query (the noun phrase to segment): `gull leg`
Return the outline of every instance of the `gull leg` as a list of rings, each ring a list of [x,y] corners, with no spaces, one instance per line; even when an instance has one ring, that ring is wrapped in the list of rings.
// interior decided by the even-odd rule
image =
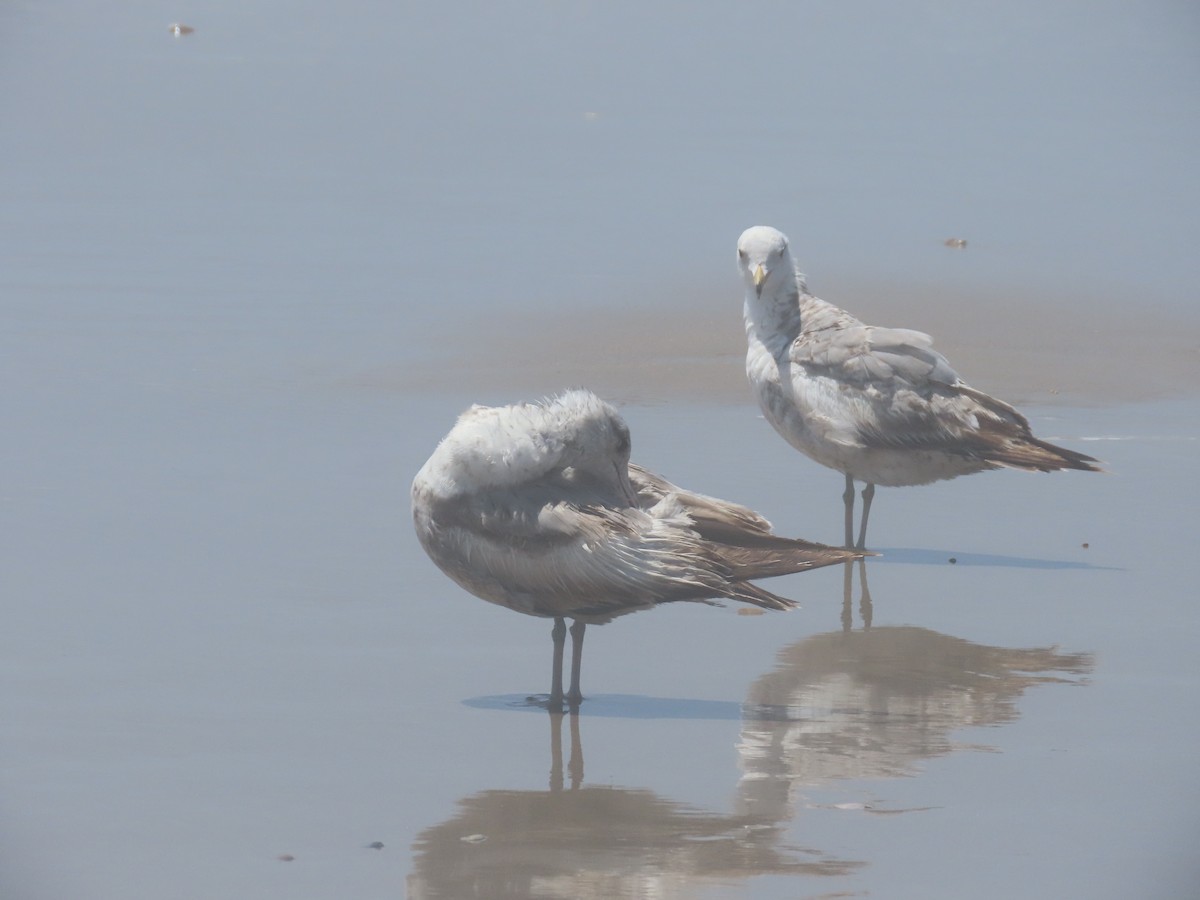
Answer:
[[[574,619],[570,630],[572,641],[572,662],[570,687],[566,698],[574,709],[583,699],[580,688],[580,678],[583,643],[586,627],[586,623]]]
[[[864,549],[870,507],[875,493],[875,485],[872,483],[868,483],[862,492],[863,506],[859,535],[856,549]]]
[[[854,488],[854,483],[851,475],[846,473],[846,487],[843,496],[845,508],[845,548],[853,548],[853,512],[855,495]]]
[[[552,685],[548,704],[551,712],[561,712],[563,696],[562,683],[562,671],[563,657],[567,627],[562,617],[556,617],[552,629],[553,651],[552,674]]]

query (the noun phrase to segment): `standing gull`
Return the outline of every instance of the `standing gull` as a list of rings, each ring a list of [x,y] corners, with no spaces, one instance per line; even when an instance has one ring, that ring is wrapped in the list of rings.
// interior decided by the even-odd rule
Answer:
[[[1027,420],[1011,406],[967,385],[932,346],[932,338],[918,331],[868,326],[844,311],[810,294],[791,254],[786,236],[774,228],[759,225],[746,230],[738,240],[738,263],[745,285],[744,317],[748,343],[746,371],[766,418],[789,443],[818,462],[845,474],[845,546],[864,547],[868,517],[876,486],[917,485],[1001,467],[1047,472],[1062,469],[1100,471],[1097,459],[1035,438]],[[853,543],[854,480],[866,482],[858,541]]]
[[[629,462],[630,430],[613,407],[586,390],[571,390],[547,401],[492,408],[476,405],[465,411],[417,475],[411,488],[415,530],[426,553],[452,580],[483,599],[526,614],[554,619],[551,708],[561,707],[565,618],[572,618],[573,659],[568,701],[578,704],[582,645],[586,624],[604,624],[620,615],[670,601],[727,598],[774,610],[789,610],[797,604],[749,583],[751,579],[792,573],[857,558],[862,554],[774,535],[769,522],[745,507],[684,490]]]

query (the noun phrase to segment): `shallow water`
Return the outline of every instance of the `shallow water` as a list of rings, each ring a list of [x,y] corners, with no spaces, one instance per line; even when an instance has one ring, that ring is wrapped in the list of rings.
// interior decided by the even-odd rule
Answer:
[[[1184,5],[1012,7],[989,13],[957,7],[635,6],[543,3],[501,12],[481,3],[418,11],[364,4],[110,5],[73,1],[0,6],[0,368],[5,390],[3,628],[0,634],[0,893],[14,897],[552,897],[1176,897],[1192,889],[1198,828],[1195,508],[1200,441],[1200,319],[1192,307],[1198,17]],[[549,686],[549,625],[467,597],[424,559],[409,526],[408,482],[461,408],[585,384],[622,403],[638,461],[684,485],[755,506],[784,533],[835,541],[841,532],[841,477],[796,456],[759,417],[744,384],[735,238],[756,221],[788,231],[816,292],[873,320],[928,330],[972,383],[1022,405],[1040,435],[1104,459],[1111,475],[991,473],[924,488],[879,491],[870,526],[880,558],[772,582],[805,608],[772,616],[680,603],[589,630],[583,715],[556,719],[525,701]],[[175,39],[172,17],[197,29]]]

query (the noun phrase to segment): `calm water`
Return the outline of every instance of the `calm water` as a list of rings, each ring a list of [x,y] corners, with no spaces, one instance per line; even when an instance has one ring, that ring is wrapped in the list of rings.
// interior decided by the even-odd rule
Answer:
[[[16,898],[253,897],[1178,897],[1194,889],[1200,796],[1195,531],[1200,434],[1200,318],[1193,309],[1200,125],[1200,15],[1188,3],[1019,5],[989,12],[953,5],[660,4],[462,4],[434,9],[374,4],[13,3],[0,6],[0,369],[4,384],[0,670],[0,893]],[[521,702],[548,687],[549,625],[469,598],[424,559],[409,528],[407,484],[461,408],[584,383],[623,403],[638,460],[683,484],[756,506],[784,532],[833,541],[840,534],[840,477],[796,456],[756,414],[743,384],[735,237],[759,221],[788,231],[817,292],[883,322],[929,330],[973,383],[1023,404],[1040,434],[1105,459],[1111,476],[994,474],[878,495],[871,530],[884,555],[856,571],[824,570],[770,585],[805,604],[795,614],[753,616],[690,604],[631,616],[590,634],[583,717],[557,721]]]

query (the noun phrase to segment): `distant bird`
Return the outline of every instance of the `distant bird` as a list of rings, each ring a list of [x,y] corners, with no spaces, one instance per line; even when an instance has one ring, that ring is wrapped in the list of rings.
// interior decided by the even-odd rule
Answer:
[[[745,285],[744,317],[748,343],[746,371],[766,418],[790,444],[820,463],[845,474],[845,545],[864,548],[869,513],[876,486],[918,485],[1002,466],[1041,472],[1065,469],[1101,471],[1095,458],[1037,439],[1025,418],[1011,406],[967,385],[932,346],[932,338],[918,331],[868,326],[848,313],[808,293],[804,275],[797,270],[786,236],[770,226],[756,226],[745,231],[738,240],[738,263]],[[853,540],[854,480],[866,482],[858,541]]]
[[[749,583],[751,579],[781,575],[858,558],[863,554],[772,534],[770,523],[745,507],[686,491],[629,462],[630,433],[615,409],[587,390],[572,390],[542,402],[498,407],[473,406],[464,413],[417,475],[412,486],[412,509],[417,537],[432,560],[459,585],[484,599],[526,614],[554,619],[551,707],[561,707],[565,618],[572,618],[573,659],[568,701],[575,705],[583,698],[578,685],[585,625],[605,623],[620,615],[670,601],[727,598],[774,610],[789,610],[797,604]]]

